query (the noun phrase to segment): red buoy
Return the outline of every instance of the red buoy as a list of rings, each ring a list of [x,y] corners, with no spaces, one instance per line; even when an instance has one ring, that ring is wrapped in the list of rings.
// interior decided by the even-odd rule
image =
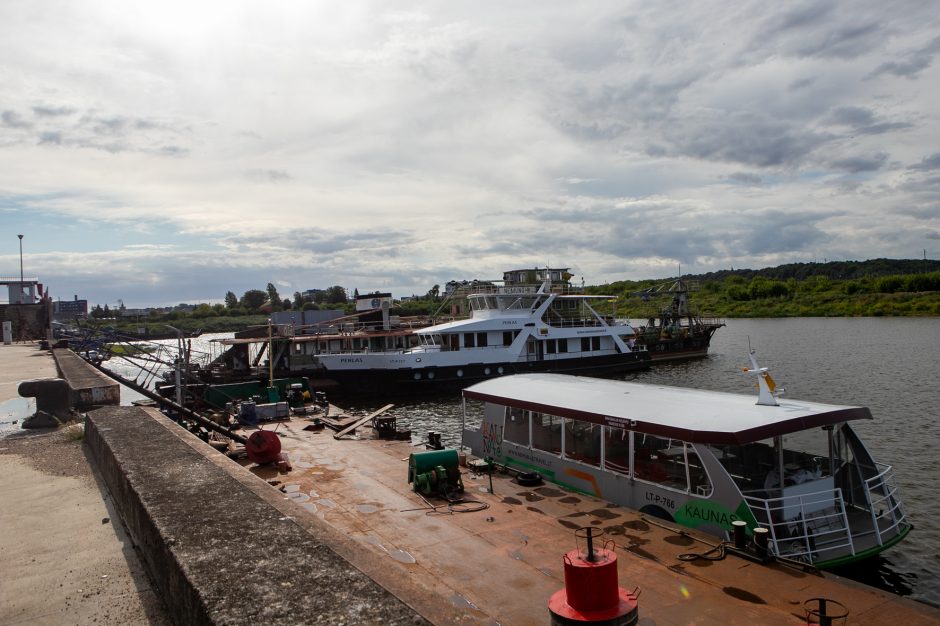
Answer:
[[[279,437],[272,431],[258,430],[249,436],[245,444],[246,452],[249,460],[260,465],[270,463],[276,460],[281,450],[281,443]]]
[[[565,587],[551,596],[549,603],[552,625],[565,626],[588,624],[606,626],[628,626],[638,623],[638,607],[636,590],[629,592],[618,586],[617,557],[612,550],[593,548],[593,540],[603,532],[591,527],[576,530],[576,537],[587,539],[587,550],[576,549],[564,554],[565,578]]]

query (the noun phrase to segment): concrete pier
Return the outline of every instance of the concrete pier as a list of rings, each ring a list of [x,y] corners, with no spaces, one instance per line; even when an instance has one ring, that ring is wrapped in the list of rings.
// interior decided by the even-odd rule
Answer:
[[[135,407],[101,408],[89,414],[86,424],[86,443],[134,539],[175,623],[185,624],[379,624],[398,625],[427,623],[418,613],[362,573],[333,548],[344,540],[320,524],[313,534],[295,520],[297,511],[274,507],[277,492],[153,410]],[[371,559],[365,548],[360,550],[362,558]]]

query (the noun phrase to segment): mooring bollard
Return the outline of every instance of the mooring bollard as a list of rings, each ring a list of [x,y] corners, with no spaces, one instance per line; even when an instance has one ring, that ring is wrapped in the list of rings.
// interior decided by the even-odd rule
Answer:
[[[57,378],[46,378],[29,380],[21,382],[18,387],[18,392],[21,397],[36,397],[36,414],[23,421],[22,428],[53,428],[71,419],[70,402],[70,387],[65,380]]]
[[[813,598],[804,602],[804,608],[806,615],[806,621],[808,626],[816,625],[823,626],[828,626],[843,625],[847,623],[848,609],[843,605],[837,601],[825,598]]]
[[[576,549],[564,554],[563,558],[564,564],[565,586],[550,597],[549,604],[550,617],[552,626],[582,626],[589,624],[600,626],[630,626],[638,623],[638,588],[631,592],[619,587],[617,557],[612,549],[594,547],[594,540],[601,537],[603,530],[586,526],[575,531]],[[587,545],[586,551],[582,551],[577,544],[577,539],[586,539]]]
[[[746,547],[746,522],[741,520],[732,521],[734,547],[739,550],[744,550]]]
[[[761,527],[756,527],[753,531],[753,535],[756,554],[759,558],[764,559],[768,557],[768,529]]]

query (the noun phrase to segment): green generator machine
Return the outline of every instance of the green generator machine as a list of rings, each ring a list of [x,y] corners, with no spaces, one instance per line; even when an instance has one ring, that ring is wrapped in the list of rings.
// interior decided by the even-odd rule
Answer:
[[[456,449],[444,449],[411,454],[409,458],[408,473],[408,482],[413,484],[414,491],[425,496],[438,496],[448,499],[454,494],[462,493],[464,489],[459,468],[459,457]]]

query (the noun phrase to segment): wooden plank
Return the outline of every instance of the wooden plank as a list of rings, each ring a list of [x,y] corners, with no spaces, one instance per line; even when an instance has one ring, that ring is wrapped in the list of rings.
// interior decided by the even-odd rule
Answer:
[[[394,404],[387,404],[375,412],[362,418],[334,435],[334,439],[339,439],[375,417],[394,407]]]

